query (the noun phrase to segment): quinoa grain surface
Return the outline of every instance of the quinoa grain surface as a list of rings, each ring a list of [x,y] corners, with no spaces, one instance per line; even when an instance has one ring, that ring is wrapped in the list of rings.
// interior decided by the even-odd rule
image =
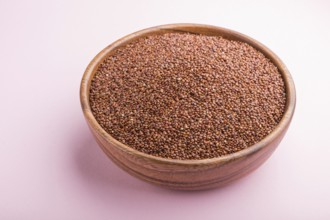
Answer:
[[[181,33],[168,33],[141,38],[117,50],[100,64],[92,80],[90,91],[90,103],[93,114],[100,125],[113,137],[119,141],[139,151],[159,157],[185,160],[213,158],[236,152],[255,144],[266,136],[276,127],[283,115],[286,101],[285,86],[281,75],[275,65],[261,53],[246,43],[224,39],[220,37]]]

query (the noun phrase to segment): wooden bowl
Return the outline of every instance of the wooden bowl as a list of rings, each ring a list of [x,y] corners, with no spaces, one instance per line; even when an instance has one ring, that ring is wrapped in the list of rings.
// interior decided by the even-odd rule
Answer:
[[[172,24],[154,27],[139,31],[121,38],[104,49],[90,62],[83,76],[80,91],[80,96],[83,113],[92,132],[97,142],[110,159],[120,167],[132,175],[149,182],[160,185],[176,189],[187,190],[193,190],[206,189],[219,186],[226,184],[243,176],[254,170],[267,160],[279,144],[286,132],[288,128],[294,113],[296,99],[294,82],[288,70],[279,58],[265,46],[253,39],[237,32],[223,28],[208,25],[190,24]],[[273,62],[278,68],[285,82],[287,99],[284,116],[276,128],[267,136],[262,140],[254,145],[238,152],[217,158],[197,160],[185,160],[167,159],[146,154],[129,147],[110,136],[98,123],[92,113],[89,101],[89,96],[91,81],[100,63],[114,51],[118,48],[123,46],[139,38],[147,36],[167,32],[185,32],[216,36],[221,36],[227,39],[235,40],[247,43],[261,52]]]

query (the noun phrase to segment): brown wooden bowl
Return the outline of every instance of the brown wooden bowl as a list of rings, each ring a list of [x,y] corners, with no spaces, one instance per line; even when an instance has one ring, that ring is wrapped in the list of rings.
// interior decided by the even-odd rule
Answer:
[[[279,144],[286,132],[288,128],[294,113],[296,98],[294,82],[288,70],[281,60],[270,50],[266,47],[252,38],[231,30],[214,26],[194,24],[172,24],[154,27],[139,31],[121,38],[104,49],[91,61],[86,70],[82,79],[80,91],[80,97],[83,112],[89,126],[98,143],[105,153],[120,167],[129,173],[143,180],[160,185],[176,189],[189,190],[194,190],[205,189],[223,185],[239,178],[254,170],[267,160]],[[216,36],[221,36],[228,39],[245,42],[252,46],[261,52],[273,62],[278,68],[285,82],[287,99],[284,116],[276,128],[267,136],[259,142],[245,149],[238,152],[217,158],[197,160],[185,160],[167,159],[146,154],[138,151],[116,140],[103,129],[98,123],[92,113],[89,101],[89,96],[91,81],[100,63],[114,51],[118,48],[123,46],[139,38],[147,36],[167,32],[185,32]]]

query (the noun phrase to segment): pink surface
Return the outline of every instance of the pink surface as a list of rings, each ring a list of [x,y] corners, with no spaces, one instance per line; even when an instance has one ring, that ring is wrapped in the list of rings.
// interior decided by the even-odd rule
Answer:
[[[49,1],[0,1],[0,96],[1,100],[0,117],[0,220],[33,219],[99,219],[300,219],[330,219],[330,141],[329,137],[330,127],[330,67],[329,62],[330,40],[330,5],[328,1],[229,1],[177,1],[173,2],[149,1]],[[208,191],[192,192],[172,191],[147,184],[130,176],[118,168],[107,158],[94,141],[83,118],[79,101],[79,83],[85,68],[91,59],[103,48],[118,38],[137,30],[155,25],[179,22],[204,23],[230,28],[249,35],[265,44],[281,57],[293,75],[297,88],[298,99],[296,113],[290,129],[276,152],[262,167],[250,175],[226,187]]]

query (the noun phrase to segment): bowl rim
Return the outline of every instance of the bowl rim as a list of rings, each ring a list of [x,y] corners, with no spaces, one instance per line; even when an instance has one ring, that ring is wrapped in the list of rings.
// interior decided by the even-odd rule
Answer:
[[[98,53],[92,60],[87,67],[82,78],[80,88],[80,100],[82,109],[85,117],[91,129],[95,131],[103,138],[113,146],[127,153],[143,159],[148,159],[160,163],[180,165],[189,165],[214,164],[223,163],[240,158],[246,157],[264,148],[271,143],[286,130],[289,125],[294,113],[296,102],[296,95],[295,86],[291,74],[285,65],[277,55],[264,45],[256,40],[250,37],[235,31],[226,28],[215,26],[202,24],[188,23],[176,23],[156,26],[144,29],[127,35],[112,43]],[[255,144],[240,151],[219,157],[206,159],[201,159],[187,160],[164,158],[151,155],[141,152],[124,144],[117,140],[105,131],[99,124],[92,113],[89,101],[89,96],[90,82],[96,70],[101,62],[113,51],[117,48],[126,44],[138,38],[152,34],[155,34],[163,32],[186,32],[200,34],[200,31],[194,31],[196,28],[204,30],[203,34],[210,35],[206,32],[215,32],[224,37],[224,38],[229,37],[248,44],[262,53],[276,65],[282,75],[285,84],[286,94],[286,104],[285,111],[282,118],[274,130],[260,141]]]

